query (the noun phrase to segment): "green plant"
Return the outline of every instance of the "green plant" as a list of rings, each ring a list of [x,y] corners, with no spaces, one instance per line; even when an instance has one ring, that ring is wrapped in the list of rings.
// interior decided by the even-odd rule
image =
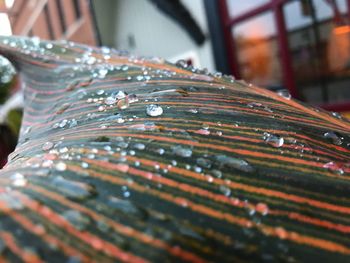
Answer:
[[[310,107],[292,99],[284,93],[279,95],[220,74],[192,68],[182,61],[175,65],[158,58],[133,57],[107,48],[98,49],[72,43],[40,41],[36,38],[2,37],[0,41],[0,51],[14,61],[21,73],[25,96],[24,116],[18,145],[9,162],[0,173],[0,232],[2,257],[10,261],[20,260],[27,261],[82,261],[177,262],[181,261],[202,262],[259,262],[264,261],[311,262],[348,262],[350,253],[349,142],[349,121],[341,116]]]

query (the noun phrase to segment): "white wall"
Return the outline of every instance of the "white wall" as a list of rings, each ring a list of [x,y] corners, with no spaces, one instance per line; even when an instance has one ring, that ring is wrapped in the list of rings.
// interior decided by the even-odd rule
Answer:
[[[187,52],[192,51],[198,54],[200,66],[208,68],[210,71],[214,71],[214,64],[210,40],[208,39],[200,48],[179,25],[157,9],[157,7],[152,4],[147,0],[118,0],[113,8],[115,8],[114,17],[115,21],[114,44],[117,49],[121,49],[128,50],[134,54],[148,56],[159,56],[167,59],[176,58]],[[203,1],[201,0],[182,0],[202,29],[207,35],[208,31],[206,18]],[[130,46],[130,37],[134,38],[135,47]],[[95,2],[103,3],[103,0]]]
[[[115,36],[114,38],[115,30],[115,23],[116,9],[117,11],[116,4],[117,4],[115,0],[93,0],[93,4],[94,10],[96,17],[97,24],[101,39],[103,45],[113,47],[115,46]]]

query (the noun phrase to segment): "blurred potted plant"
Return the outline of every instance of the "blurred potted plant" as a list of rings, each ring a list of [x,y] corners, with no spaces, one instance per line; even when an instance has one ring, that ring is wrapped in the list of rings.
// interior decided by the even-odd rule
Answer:
[[[14,68],[10,62],[4,57],[0,56],[0,123],[0,168],[6,163],[8,154],[12,152],[16,146],[19,130],[21,123],[22,116],[22,112],[21,108],[22,102],[21,94],[16,94],[10,97],[13,89],[17,81],[15,77],[16,72]]]

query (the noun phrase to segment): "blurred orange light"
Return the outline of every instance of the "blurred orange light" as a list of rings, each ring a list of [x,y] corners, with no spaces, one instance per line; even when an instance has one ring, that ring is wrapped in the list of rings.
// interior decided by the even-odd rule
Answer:
[[[334,33],[338,35],[341,34],[345,34],[350,32],[350,25],[343,25],[345,26],[340,26],[335,28],[334,31]]]

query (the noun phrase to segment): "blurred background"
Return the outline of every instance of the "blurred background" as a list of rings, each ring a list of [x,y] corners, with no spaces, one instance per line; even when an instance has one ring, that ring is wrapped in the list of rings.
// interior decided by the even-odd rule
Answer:
[[[185,59],[197,67],[204,67],[212,71],[220,71],[273,90],[286,89],[296,98],[332,111],[345,112],[350,111],[350,0],[0,0],[0,35],[19,35],[38,36],[45,39],[66,39],[92,45],[101,45],[129,51],[134,54],[149,56],[160,56],[172,61]]]

